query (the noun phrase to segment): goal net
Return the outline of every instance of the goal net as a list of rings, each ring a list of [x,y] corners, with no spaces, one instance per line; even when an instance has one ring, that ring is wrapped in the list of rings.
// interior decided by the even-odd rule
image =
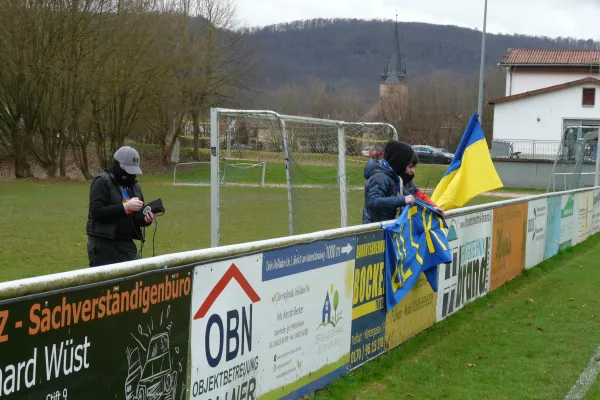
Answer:
[[[267,162],[241,162],[237,160],[232,160],[222,159],[219,164],[220,174],[219,182],[221,186],[234,186],[263,187],[265,183],[266,169]],[[178,163],[174,166],[173,179],[173,184],[177,186],[211,186],[210,166],[210,162],[187,162],[185,163]]]
[[[220,163],[220,181],[221,185],[231,185],[255,187],[263,187],[265,183],[266,166],[266,162],[238,162],[224,161]]]
[[[364,170],[368,160],[381,157],[386,142],[397,137],[396,128],[386,123],[347,122],[277,114],[271,111],[211,109],[211,245],[228,244],[332,229],[361,223],[364,198]]]

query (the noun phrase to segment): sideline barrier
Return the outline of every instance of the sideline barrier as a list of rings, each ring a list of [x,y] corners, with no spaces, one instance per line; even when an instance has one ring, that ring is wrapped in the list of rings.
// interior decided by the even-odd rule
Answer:
[[[70,398],[145,400],[154,399],[202,399],[223,400],[296,398],[324,386],[341,375],[392,348],[534,266],[600,231],[600,187],[503,201],[449,212],[446,218],[453,262],[438,268],[438,292],[433,292],[423,275],[413,290],[389,313],[385,312],[384,234],[380,223],[231,246],[173,254],[128,263],[0,283],[0,399],[37,398],[59,400]]]

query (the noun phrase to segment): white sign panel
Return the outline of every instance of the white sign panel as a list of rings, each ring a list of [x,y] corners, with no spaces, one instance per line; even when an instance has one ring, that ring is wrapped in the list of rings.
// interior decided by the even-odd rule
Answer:
[[[546,242],[546,234],[548,207],[548,203],[547,199],[541,199],[528,202],[528,211],[526,245],[526,268],[529,269],[539,264],[543,261]]]
[[[493,212],[491,210],[450,219],[449,223],[448,238],[452,252],[453,260],[452,264],[439,266],[438,284],[437,317],[437,322],[459,310],[465,305],[488,293],[490,285],[490,271],[492,247]]]
[[[232,260],[196,267],[192,300],[192,353],[191,398],[208,400],[298,398],[328,383],[349,369],[351,336],[353,279],[356,239],[352,237],[294,246]]]
[[[349,369],[351,340],[352,304],[356,238],[351,238],[319,242],[271,251],[264,254],[262,269],[263,289],[268,296],[268,301],[264,303],[261,336],[264,340],[262,350],[266,360],[261,364],[260,393],[269,398],[298,398],[312,391],[312,386],[321,387],[336,378]]]
[[[261,290],[261,278],[262,254],[232,260],[219,262],[195,268],[192,295],[192,309],[191,348],[192,356],[191,399],[203,399],[220,400],[237,398],[256,399],[259,392],[259,370],[262,360],[260,333],[264,304],[269,301]]]
[[[561,251],[573,246],[577,243],[578,227],[577,211],[578,209],[577,202],[578,196],[575,194],[571,194],[567,195],[563,195],[561,199],[561,229],[559,250]]]
[[[579,200],[578,205],[578,244],[588,239],[591,235],[592,231],[593,203],[593,191],[578,193]]]
[[[593,193],[593,201],[592,224],[592,234],[594,235],[600,232],[600,190],[594,190]]]

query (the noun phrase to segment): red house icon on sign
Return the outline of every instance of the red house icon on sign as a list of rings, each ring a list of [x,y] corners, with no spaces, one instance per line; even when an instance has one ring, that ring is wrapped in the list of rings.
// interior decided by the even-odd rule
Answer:
[[[193,319],[195,320],[203,318],[208,312],[216,300],[231,281],[235,279],[246,294],[253,303],[260,301],[260,297],[252,287],[236,265],[232,264],[223,276],[217,283],[195,314]]]

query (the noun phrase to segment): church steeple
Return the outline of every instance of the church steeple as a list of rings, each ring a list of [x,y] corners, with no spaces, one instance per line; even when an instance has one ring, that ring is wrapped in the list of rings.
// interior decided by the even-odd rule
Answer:
[[[400,49],[400,44],[398,24],[397,14],[396,16],[395,27],[394,47],[390,58],[382,76],[381,84],[396,84],[403,83],[406,76],[406,65]]]

